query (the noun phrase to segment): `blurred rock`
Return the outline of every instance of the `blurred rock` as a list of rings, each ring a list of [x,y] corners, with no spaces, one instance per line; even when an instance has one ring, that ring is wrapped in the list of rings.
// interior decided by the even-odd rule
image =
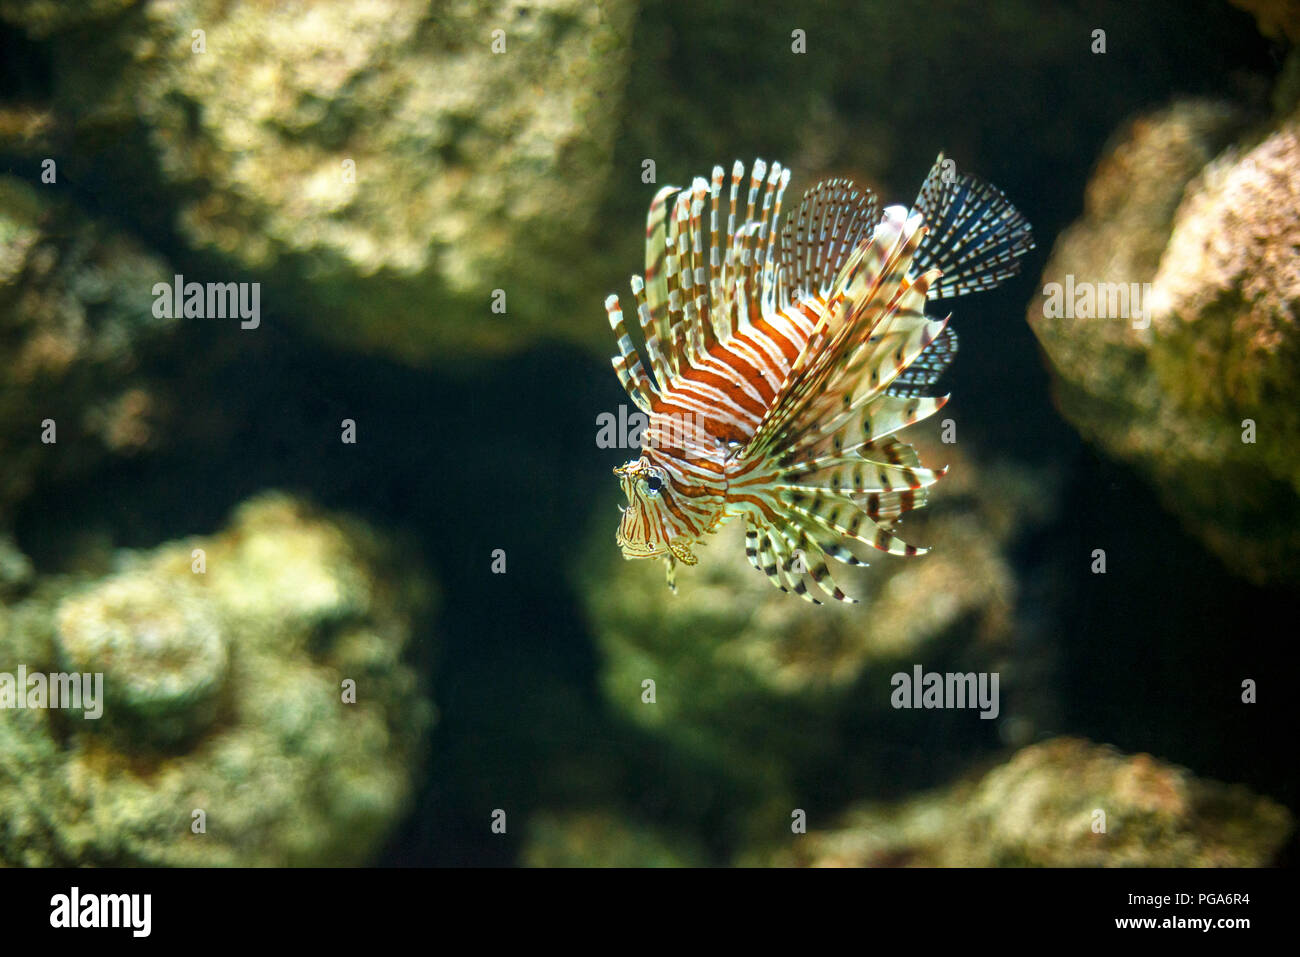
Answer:
[[[267,283],[263,307],[276,316],[297,316],[311,332],[348,349],[385,352],[410,360],[512,348],[540,336],[568,337],[603,328],[598,299],[581,319],[569,316],[576,281],[593,282],[574,246],[589,237],[610,164],[632,17],[630,0],[426,4],[423,0],[386,0],[362,5],[346,0],[268,4],[247,0],[149,2],[114,21],[91,49],[80,48],[57,77],[56,111],[75,132],[80,150],[104,148],[140,129],[152,155],[144,162],[124,148],[109,161],[129,166],[133,179],[161,178],[160,189],[177,205],[175,227],[186,244],[206,257],[216,282],[246,275]],[[504,314],[492,310],[495,289],[505,290]],[[34,12],[37,32],[50,30],[49,19]],[[80,44],[71,33],[55,44]],[[23,7],[9,15],[25,25]]]
[[[68,29],[110,20],[136,4],[139,0],[80,0],[76,3],[67,3],[60,0],[0,0],[0,20],[20,25],[34,37],[43,38]]]
[[[679,841],[670,840],[650,829],[630,822],[620,815],[604,811],[572,811],[563,813],[543,812],[535,815],[529,822],[528,834],[521,856],[521,864],[530,867],[682,867],[702,866],[705,862],[702,852]]]
[[[0,476],[0,516],[12,502],[31,490],[40,481],[85,473],[112,456],[131,456],[161,443],[172,415],[167,390],[141,369],[147,358],[170,342],[176,323],[153,316],[152,282],[172,274],[169,265],[124,234],[85,219],[66,204],[15,178],[0,177],[0,332],[6,345],[5,362],[0,365],[0,456],[6,464]],[[53,432],[47,436],[47,420],[53,421]]]
[[[122,721],[142,740],[166,743],[187,738],[208,728],[214,722],[228,673],[229,645],[219,604],[209,600],[204,590],[176,574],[159,574],[154,568],[113,577],[88,592],[63,599],[56,612],[56,640],[60,671],[87,673],[103,672],[108,699],[104,717],[110,726]]]
[[[832,827],[795,837],[779,852],[742,859],[742,863],[793,866],[1257,867],[1270,864],[1294,827],[1288,810],[1245,789],[1196,778],[1188,771],[1143,754],[1127,755],[1077,738],[1058,738],[1023,749],[982,777],[890,805],[867,805],[848,812]],[[1100,812],[1104,813],[1104,834],[1093,829]]]
[[[347,865],[367,862],[408,807],[434,713],[406,656],[414,631],[430,610],[431,588],[405,551],[352,519],[320,514],[282,495],[263,495],[238,508],[230,528],[210,538],[174,542],[147,553],[120,553],[120,571],[104,580],[52,579],[39,584],[30,598],[0,612],[0,668],[10,673],[75,670],[104,673],[103,717],[92,721],[71,710],[0,710],[0,815],[8,823],[0,840],[0,862],[12,865]],[[192,811],[206,812],[206,834],[191,833]],[[343,702],[344,679],[355,680],[355,703]]]
[[[34,571],[31,561],[21,550],[10,535],[0,533],[0,598],[9,598],[12,594],[20,591],[30,584],[34,576]]]
[[[1266,36],[1276,38],[1286,38],[1292,43],[1300,42],[1300,0],[1231,0],[1235,5],[1252,13],[1255,18],[1261,32]]]
[[[1295,581],[1300,570],[1300,356],[1300,257],[1300,112],[1223,150],[1240,133],[1241,120],[1230,107],[1194,100],[1133,122],[1099,163],[1086,192],[1084,217],[1059,237],[1043,276],[1044,295],[1030,306],[1028,318],[1056,372],[1056,397],[1062,413],[1089,439],[1111,455],[1134,464],[1154,482],[1166,503],[1237,573],[1258,582]],[[1070,282],[1077,283],[1148,284],[1149,329],[1142,318],[1075,318],[1047,315],[1047,284]]]

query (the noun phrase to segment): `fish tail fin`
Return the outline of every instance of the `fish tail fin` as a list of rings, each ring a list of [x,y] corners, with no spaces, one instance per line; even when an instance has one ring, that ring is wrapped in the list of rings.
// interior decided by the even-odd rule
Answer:
[[[929,290],[930,298],[950,298],[993,288],[1020,271],[1020,257],[1035,247],[1031,225],[998,188],[969,174],[957,175],[953,163],[940,153],[915,200],[914,209],[926,222],[928,231],[914,259],[922,270],[939,269],[943,275]]]

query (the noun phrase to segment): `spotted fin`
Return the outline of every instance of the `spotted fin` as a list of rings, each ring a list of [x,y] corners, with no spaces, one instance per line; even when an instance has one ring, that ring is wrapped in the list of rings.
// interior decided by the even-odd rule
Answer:
[[[785,308],[801,295],[828,294],[844,263],[860,242],[868,239],[879,220],[879,202],[874,193],[845,179],[833,179],[820,182],[806,191],[796,212],[787,219],[782,234],[780,258],[782,291],[780,307]]]
[[[1020,258],[1035,246],[1030,224],[999,189],[969,174],[957,174],[952,164],[940,153],[915,201],[914,210],[924,218],[928,231],[915,256],[919,270],[940,269],[943,278],[931,287],[928,295],[933,299],[944,299],[993,288],[1020,271]]]
[[[929,396],[932,388],[956,357],[958,349],[958,338],[955,330],[949,324],[928,348],[894,379],[887,391],[889,395],[902,398],[909,398]]]

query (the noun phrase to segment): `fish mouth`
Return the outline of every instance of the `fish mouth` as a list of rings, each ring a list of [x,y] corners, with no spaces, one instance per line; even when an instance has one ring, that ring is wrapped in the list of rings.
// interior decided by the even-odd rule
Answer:
[[[657,558],[668,554],[669,550],[665,548],[658,548],[651,546],[634,546],[628,543],[620,542],[623,557],[628,560]]]
[[[615,537],[625,559],[646,559],[659,557],[668,553],[668,546],[664,543],[657,542],[639,536],[635,538],[629,536],[624,530],[633,524],[634,512],[633,508],[627,508],[624,513]]]
[[[646,559],[660,557],[668,553],[669,549],[664,545],[642,540],[631,540],[624,536],[620,530],[616,535],[616,543],[620,548],[625,559]]]

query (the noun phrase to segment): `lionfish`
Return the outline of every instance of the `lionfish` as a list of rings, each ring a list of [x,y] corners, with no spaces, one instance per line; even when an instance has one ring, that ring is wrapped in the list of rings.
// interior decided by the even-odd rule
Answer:
[[[904,557],[926,552],[897,538],[893,527],[906,512],[924,506],[928,490],[947,470],[922,468],[916,451],[894,434],[934,414],[949,398],[930,389],[957,353],[957,339],[947,320],[926,316],[925,302],[993,288],[1019,271],[1019,257],[1033,247],[1031,226],[999,190],[969,175],[958,175],[940,153],[911,210],[895,205],[880,211],[876,195],[846,179],[827,179],[807,190],[796,213],[781,224],[781,201],[791,173],[778,163],[753,162],[742,219],[737,206],[746,171],[738,160],[732,168],[725,234],[719,227],[724,168],[714,167],[710,182],[696,176],[690,190],[664,186],[653,199],[647,217],[645,275],[630,279],[648,370],[626,327],[617,294],[604,301],[619,346],[612,365],[632,401],[647,417],[640,457],[614,469],[626,495],[616,539],[626,559],[664,558],[674,592],[676,563],[697,564],[692,548],[732,517],[744,517],[748,560],[779,588],[820,604],[807,582],[832,599],[852,603],[833,578],[825,559],[861,566],[861,545]]]

